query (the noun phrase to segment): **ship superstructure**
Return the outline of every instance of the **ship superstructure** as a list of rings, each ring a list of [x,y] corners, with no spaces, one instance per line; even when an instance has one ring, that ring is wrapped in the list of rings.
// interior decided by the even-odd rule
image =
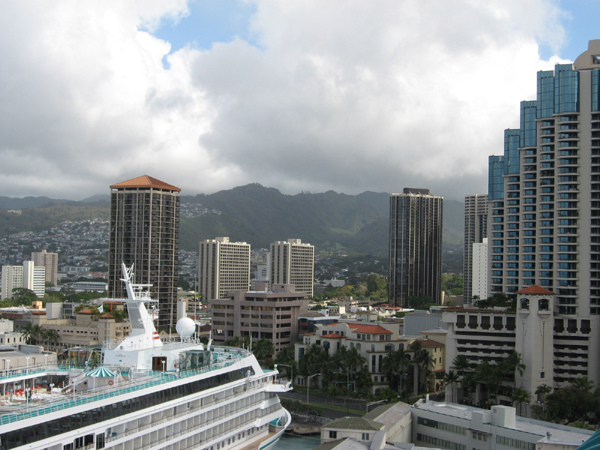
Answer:
[[[132,284],[132,268],[122,267],[128,294],[127,304],[132,333],[120,343],[106,343],[103,349],[103,364],[97,367],[80,368],[55,366],[33,371],[16,371],[0,376],[0,382],[11,390],[32,384],[31,380],[62,377],[65,381],[59,392],[19,400],[12,396],[0,410],[0,449],[48,449],[52,450],[99,449],[137,450],[142,449],[228,449],[266,449],[274,444],[290,422],[290,415],[280,404],[277,393],[287,391],[289,386],[276,383],[276,371],[264,371],[250,352],[243,349],[205,346],[193,337],[194,325],[184,322],[178,323],[179,341],[164,342],[159,336],[145,304],[152,301],[146,285]]]

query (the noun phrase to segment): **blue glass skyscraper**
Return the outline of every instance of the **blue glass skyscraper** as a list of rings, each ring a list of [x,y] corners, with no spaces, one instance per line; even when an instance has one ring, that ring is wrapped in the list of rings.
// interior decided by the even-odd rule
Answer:
[[[537,75],[537,100],[521,102],[519,130],[505,130],[504,155],[489,157],[489,268],[489,288],[491,294],[500,293],[513,294],[532,285],[539,285],[555,294],[550,326],[554,331],[554,367],[542,373],[550,386],[561,387],[578,377],[587,376],[596,383],[600,382],[600,364],[596,355],[600,354],[600,58],[600,40],[596,40],[573,64],[559,64],[551,71],[540,71]]]

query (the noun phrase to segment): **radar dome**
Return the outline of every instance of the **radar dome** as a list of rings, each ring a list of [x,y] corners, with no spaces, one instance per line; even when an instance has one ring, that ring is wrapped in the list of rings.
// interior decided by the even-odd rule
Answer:
[[[177,321],[176,330],[180,337],[190,337],[194,334],[195,330],[195,324],[193,320],[189,318],[183,318]]]

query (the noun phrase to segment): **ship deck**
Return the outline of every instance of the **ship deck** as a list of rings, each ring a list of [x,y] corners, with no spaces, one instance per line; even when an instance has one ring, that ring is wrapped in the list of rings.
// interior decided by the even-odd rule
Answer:
[[[60,392],[55,392],[43,395],[34,394],[31,400],[27,399],[25,395],[20,399],[18,395],[9,396],[9,389],[14,386],[23,385],[29,380],[39,379],[52,375],[64,376],[73,375],[85,377],[86,370],[75,366],[50,366],[34,370],[11,370],[0,374],[0,406],[0,426],[48,414],[146,389],[179,379],[191,377],[225,368],[241,360],[249,354],[245,350],[239,349],[220,348],[213,352],[214,362],[208,366],[178,372],[170,371],[163,372],[147,371],[137,371],[129,375],[114,377],[114,385],[93,388],[83,392],[76,392],[73,388],[69,394],[67,388]]]

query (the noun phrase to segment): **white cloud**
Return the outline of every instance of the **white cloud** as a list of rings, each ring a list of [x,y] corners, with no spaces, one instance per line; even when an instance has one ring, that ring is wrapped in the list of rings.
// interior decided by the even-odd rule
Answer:
[[[78,198],[108,190],[110,184],[146,173],[183,188],[185,193],[209,192],[255,181],[288,192],[334,190],[351,193],[369,190],[396,192],[406,186],[430,188],[434,193],[453,198],[486,191],[487,155],[502,153],[503,129],[517,126],[519,100],[535,98],[535,71],[552,66],[538,57],[538,41],[559,49],[562,41],[561,12],[552,1],[483,1],[451,0],[367,2],[358,0],[308,1],[258,1],[252,27],[258,48],[240,39],[215,45],[205,52],[187,47],[168,56],[170,70],[164,69],[161,61],[171,46],[149,34],[164,20],[177,21],[189,13],[184,1],[86,2],[84,9],[78,1],[7,3],[0,18],[0,51],[4,58],[0,71],[0,193],[13,196],[38,195]]]

